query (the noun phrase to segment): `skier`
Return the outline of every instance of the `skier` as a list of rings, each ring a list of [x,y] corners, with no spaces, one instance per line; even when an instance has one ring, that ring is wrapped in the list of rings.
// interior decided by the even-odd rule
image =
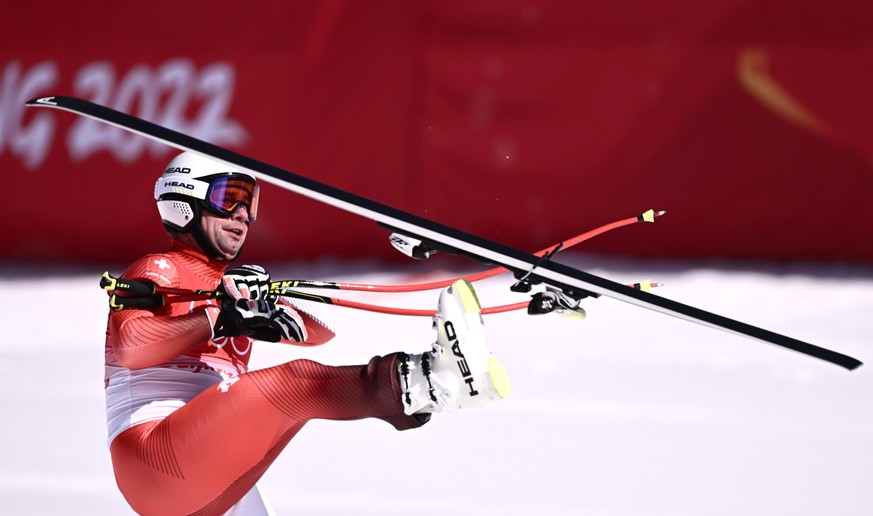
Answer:
[[[459,281],[440,293],[434,324],[438,332],[432,351],[419,354],[396,353],[372,358],[368,364],[336,367],[301,359],[251,372],[247,366],[253,343],[259,340],[310,346],[323,344],[335,336],[331,322],[317,305],[269,294],[270,273],[257,265],[228,266],[239,254],[258,211],[258,184],[252,175],[187,151],[172,159],[155,186],[155,198],[165,228],[173,238],[168,252],[147,255],[133,262],[120,277],[168,287],[191,289],[221,289],[226,295],[223,301],[209,300],[172,304],[156,310],[110,311],[105,350],[105,378],[109,447],[118,487],[132,508],[140,514],[272,514],[255,483],[294,436],[311,419],[351,420],[371,417],[382,419],[401,431],[425,425],[432,413],[481,406],[509,395],[509,380],[503,367],[486,346],[479,303],[469,282]]]

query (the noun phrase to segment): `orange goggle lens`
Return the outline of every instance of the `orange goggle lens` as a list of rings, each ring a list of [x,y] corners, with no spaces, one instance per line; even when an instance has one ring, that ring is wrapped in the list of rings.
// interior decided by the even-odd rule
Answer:
[[[249,222],[256,220],[258,203],[259,186],[252,179],[237,177],[219,177],[211,182],[205,200],[207,207],[223,215],[228,216],[232,214],[242,205],[247,209]]]

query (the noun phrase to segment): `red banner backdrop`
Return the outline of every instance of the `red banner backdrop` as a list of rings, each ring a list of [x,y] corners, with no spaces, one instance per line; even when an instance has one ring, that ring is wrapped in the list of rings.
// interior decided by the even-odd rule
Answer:
[[[152,197],[154,183],[174,150],[70,114],[23,108],[26,99],[53,94],[77,96],[108,105],[358,194],[519,248],[538,249],[606,222],[655,208],[669,211],[656,225],[620,230],[584,244],[588,251],[664,257],[873,261],[873,218],[868,207],[873,173],[873,3],[861,0],[779,2],[738,0],[595,3],[500,0],[472,2],[384,1],[281,2],[269,7],[247,7],[236,2],[182,3],[159,0],[148,4],[107,1],[6,5],[0,24],[0,153],[7,220],[0,260],[7,262],[122,262],[167,245]],[[253,261],[324,257],[398,257],[376,225],[267,185],[263,192],[261,214],[247,246],[245,258]]]

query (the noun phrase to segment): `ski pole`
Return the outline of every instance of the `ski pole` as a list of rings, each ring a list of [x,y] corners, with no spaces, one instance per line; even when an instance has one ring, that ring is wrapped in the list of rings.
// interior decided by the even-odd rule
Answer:
[[[477,281],[495,276],[506,271],[504,267],[496,267],[491,269],[459,278],[454,278],[425,283],[393,285],[379,285],[339,282],[304,280],[292,280],[288,282],[283,282],[283,286],[294,288],[323,288],[356,291],[381,292],[411,292],[427,290],[440,289],[448,286],[458,279],[464,279],[471,282]],[[651,209],[642,214],[612,222],[578,235],[563,242],[563,248],[568,248],[599,235],[612,230],[640,222],[654,222],[655,218],[665,215],[666,211],[655,211]],[[535,256],[541,257],[556,247],[551,246],[534,253]]]
[[[120,280],[111,276],[107,271],[101,279],[101,286],[111,293],[109,303],[112,310],[141,309],[152,310],[175,303],[224,298],[225,294],[218,290],[192,290],[162,287],[145,281],[129,280]],[[277,295],[355,309],[395,315],[414,316],[434,316],[435,310],[430,309],[413,309],[370,304],[298,291],[287,288],[279,288],[274,290],[271,286],[271,291]],[[523,309],[529,307],[529,301],[482,308],[480,313],[488,315]],[[662,285],[647,280],[627,286],[631,288],[648,291]],[[120,296],[116,292],[133,293],[133,296]]]
[[[459,278],[452,278],[427,283],[398,285],[379,285],[307,280],[282,280],[271,282],[270,289],[272,293],[324,303],[370,311],[400,315],[424,316],[433,315],[433,311],[390,307],[369,304],[299,292],[291,288],[322,288],[358,291],[393,293],[410,292],[445,288]],[[119,296],[113,293],[110,298],[110,307],[114,310],[133,309],[156,309],[168,304],[224,297],[221,290],[192,290],[158,286],[150,282],[116,278],[105,272],[101,279],[100,286],[109,292],[125,292],[134,296]],[[642,214],[609,223],[583,233],[549,248],[538,251],[535,256],[544,257],[562,248],[568,248],[611,230],[640,222],[652,222],[667,212],[650,210]],[[530,303],[526,301],[511,304],[482,308],[482,314],[501,313],[526,308]],[[492,277],[506,271],[504,267],[496,267],[485,271],[460,278],[473,282]],[[646,281],[628,286],[646,291],[660,284]]]
[[[492,269],[458,278],[453,278],[426,283],[399,285],[379,285],[311,280],[284,280],[271,282],[270,291],[293,288],[321,288],[357,291],[382,292],[410,292],[437,289],[447,287],[459,278],[473,282],[492,277],[506,271],[505,267],[496,267]],[[640,222],[654,222],[655,218],[665,215],[665,211],[655,211],[651,209],[642,214],[609,223],[583,233],[558,244],[538,251],[535,256],[542,257],[550,252],[554,253],[557,247],[567,248],[614,229]],[[149,282],[131,281],[112,277],[107,271],[101,279],[100,287],[108,291],[119,291],[137,295],[148,296],[158,293],[187,295],[193,292],[189,290],[161,287]],[[198,298],[202,299],[219,296],[215,295]]]

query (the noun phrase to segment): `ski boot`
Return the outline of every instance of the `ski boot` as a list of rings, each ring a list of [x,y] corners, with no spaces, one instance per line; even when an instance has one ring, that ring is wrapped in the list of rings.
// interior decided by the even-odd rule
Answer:
[[[441,292],[437,312],[433,320],[437,335],[432,351],[421,354],[401,356],[398,366],[405,414],[409,415],[444,411],[449,412],[465,408],[480,407],[491,401],[507,397],[510,392],[510,382],[504,366],[489,350],[485,342],[484,325],[480,312],[481,307],[471,284],[465,280],[459,280]]]

